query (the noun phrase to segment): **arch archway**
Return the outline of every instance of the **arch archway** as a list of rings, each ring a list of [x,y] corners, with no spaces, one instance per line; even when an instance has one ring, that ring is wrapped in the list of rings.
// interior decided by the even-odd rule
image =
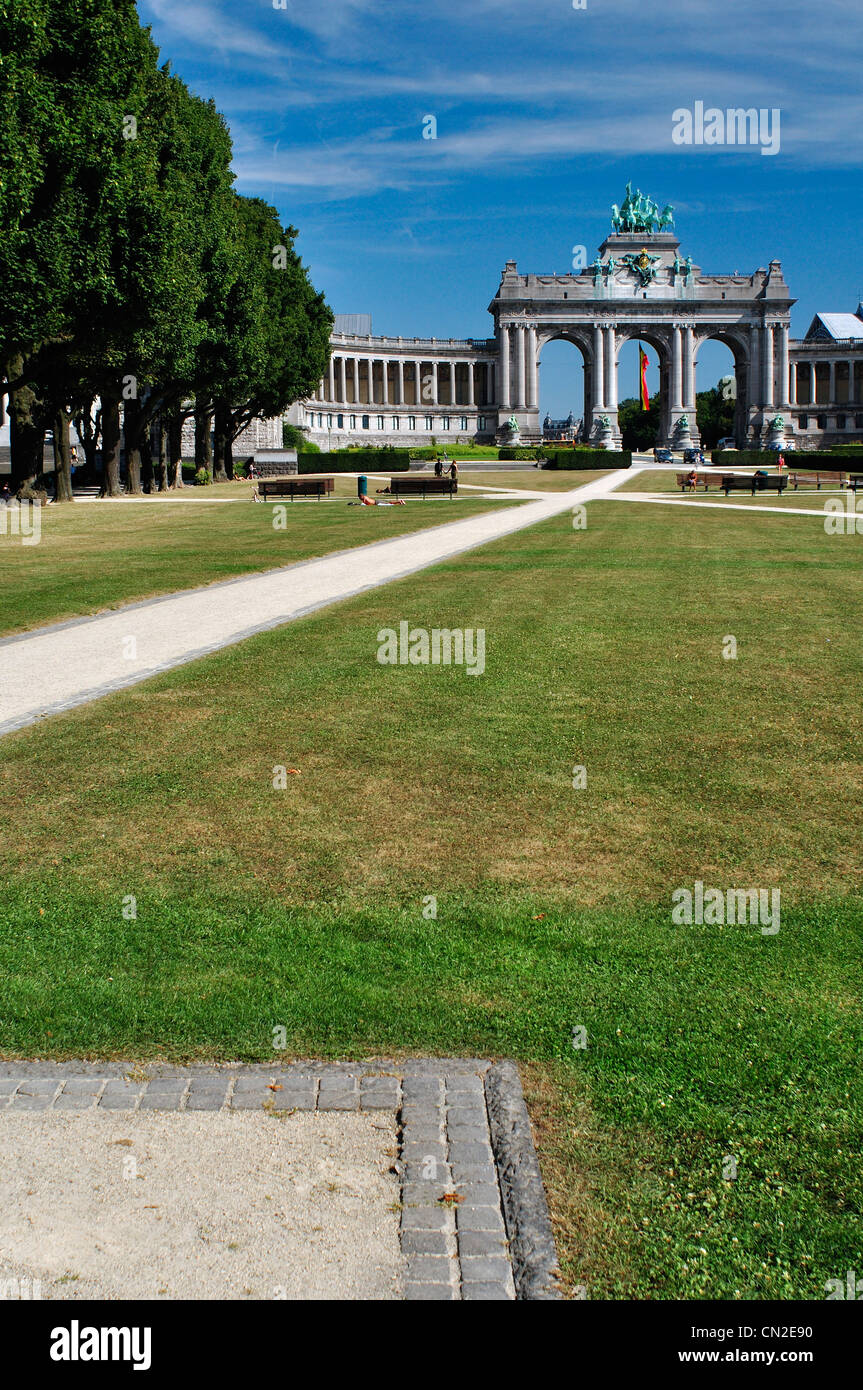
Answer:
[[[651,366],[659,397],[656,443],[662,446],[672,442],[675,430],[675,418],[672,375],[672,344],[666,332],[653,326],[635,325],[618,327],[618,373],[620,373],[622,358],[625,370],[629,376],[628,366],[633,359],[637,362],[637,350],[639,342],[647,349],[653,348],[653,358],[649,352],[648,386],[651,387]],[[627,389],[625,399],[631,394]]]
[[[750,423],[751,377],[751,357],[749,336],[732,330],[712,331],[708,328],[696,335],[696,375],[697,391],[703,392],[722,384],[723,393],[728,401],[730,388],[727,378],[732,376],[734,407],[730,414],[730,427],[721,434],[732,434],[739,449],[745,447]],[[711,437],[717,431],[708,429],[706,438],[702,442],[706,448],[714,448],[717,440]],[[720,346],[727,351],[721,353]]]
[[[573,366],[570,402],[579,441],[589,437],[591,388],[593,366],[591,345],[587,333],[574,327],[555,332],[540,332],[537,336],[537,366],[539,385],[540,423],[542,429],[547,415],[554,415],[546,406],[553,400],[561,400],[562,394],[567,388],[567,379]],[[557,351],[557,344],[565,344],[577,350],[575,359],[570,352]]]

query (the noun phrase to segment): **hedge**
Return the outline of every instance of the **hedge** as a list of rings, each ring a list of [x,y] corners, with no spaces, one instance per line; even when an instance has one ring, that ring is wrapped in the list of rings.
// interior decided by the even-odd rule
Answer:
[[[318,455],[298,454],[298,474],[321,473],[341,473],[391,472],[408,471],[410,464],[410,455],[408,449],[378,448],[368,448],[353,450],[338,450]]]
[[[736,465],[755,466],[775,465],[780,450],[742,450],[738,451],[718,450],[713,450],[710,455],[712,463],[732,468]],[[797,451],[789,451],[786,454],[786,459]]]
[[[597,449],[579,449],[549,451],[542,467],[546,469],[573,470],[593,470],[599,468],[629,468],[632,463],[632,452]]]
[[[547,457],[549,451],[540,446],[532,447],[502,446],[498,452],[498,460],[509,461],[534,461]]]

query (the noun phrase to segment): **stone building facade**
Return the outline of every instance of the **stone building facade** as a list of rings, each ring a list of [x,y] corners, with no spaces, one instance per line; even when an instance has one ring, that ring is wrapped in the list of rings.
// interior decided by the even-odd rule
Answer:
[[[337,319],[328,371],[314,396],[294,407],[289,417],[325,450],[353,443],[408,445],[455,442],[532,442],[541,440],[539,362],[545,344],[562,338],[579,348],[583,362],[585,408],[580,438],[610,448],[620,444],[618,373],[620,348],[631,339],[653,346],[660,366],[660,442],[673,447],[697,442],[695,370],[700,347],[711,338],[725,343],[733,353],[736,384],[735,438],[741,447],[777,441],[812,449],[863,438],[863,319],[859,314],[818,314],[804,339],[791,339],[790,314],[794,302],[777,259],[749,274],[708,274],[681,253],[681,243],[670,231],[615,231],[604,240],[592,265],[567,275],[520,274],[514,261],[507,262],[490,308],[494,335],[478,339],[419,339],[344,332],[345,322]]]

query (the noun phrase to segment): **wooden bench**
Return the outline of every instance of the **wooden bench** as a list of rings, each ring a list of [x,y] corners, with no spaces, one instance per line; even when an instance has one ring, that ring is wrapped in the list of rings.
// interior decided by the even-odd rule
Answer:
[[[412,494],[421,494],[424,499],[428,495],[449,495],[451,499],[457,492],[458,486],[457,479],[446,477],[438,477],[432,474],[404,474],[390,479],[390,490],[393,495]]]
[[[833,483],[841,487],[847,482],[847,475],[840,472],[824,472],[820,470],[816,472],[804,472],[796,471],[789,473],[789,481],[796,491],[801,483],[814,484],[819,491],[822,483]]]
[[[270,497],[289,497],[292,501],[296,497],[315,497],[319,499],[334,492],[334,476],[293,476],[278,478],[257,480],[257,492],[262,501]]]
[[[727,475],[722,477],[721,486],[727,497],[730,490],[739,490],[748,491],[754,496],[757,491],[775,491],[781,494],[788,486],[788,477],[784,473],[780,475],[757,476]]]
[[[678,473],[676,476],[678,485],[682,491],[691,490],[695,490],[691,481],[688,473]],[[698,475],[696,472],[695,487],[702,482],[704,490],[707,491],[709,484],[709,477],[706,475]]]

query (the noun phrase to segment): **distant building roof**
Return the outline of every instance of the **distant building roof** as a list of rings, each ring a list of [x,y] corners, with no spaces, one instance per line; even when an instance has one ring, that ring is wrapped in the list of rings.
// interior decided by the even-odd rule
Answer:
[[[372,316],[368,314],[336,314],[333,331],[338,334],[367,337],[372,335]]]
[[[863,320],[855,313],[820,313],[816,314],[806,334],[806,339],[834,340],[843,339],[863,339]]]

